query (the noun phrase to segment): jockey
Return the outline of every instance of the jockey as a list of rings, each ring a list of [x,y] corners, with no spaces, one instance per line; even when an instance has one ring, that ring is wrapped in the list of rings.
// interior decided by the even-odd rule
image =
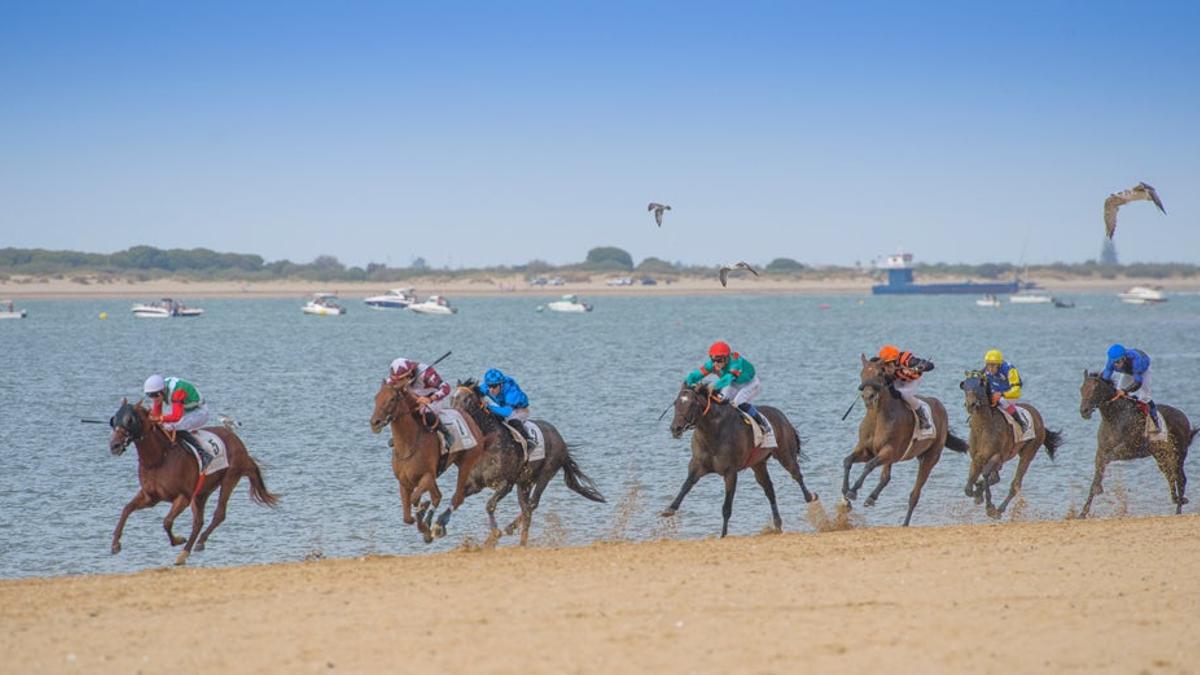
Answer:
[[[529,444],[535,441],[523,424],[529,418],[529,400],[514,379],[506,375],[498,369],[492,368],[485,373],[477,391],[488,398],[485,402],[489,411],[494,415],[502,419],[511,428],[517,431]]]
[[[769,427],[759,411],[751,402],[762,390],[761,381],[757,378],[754,366],[738,353],[732,352],[730,347],[725,341],[718,341],[709,346],[709,360],[699,368],[688,375],[685,381],[687,386],[693,386],[709,375],[718,376],[712,388],[725,400],[732,403],[755,420],[765,433]]]
[[[1020,397],[1022,382],[1018,371],[1015,366],[1004,360],[1002,352],[996,349],[991,349],[985,353],[985,365],[984,374],[987,380],[991,394],[991,405],[995,407],[1001,407],[1017,422],[1023,434],[1027,430],[1027,426],[1022,417],[1017,414],[1016,400]]]
[[[1156,405],[1152,398],[1150,373],[1151,359],[1144,351],[1136,349],[1128,349],[1120,344],[1113,344],[1108,348],[1106,366],[1101,377],[1114,385],[1122,395],[1126,395],[1138,402],[1149,415],[1157,433],[1162,431],[1159,425]],[[1113,379],[1113,374],[1120,375],[1117,379]]]
[[[176,436],[198,450],[204,455],[205,463],[210,460],[202,445],[189,433],[206,425],[209,419],[209,412],[200,393],[193,384],[177,377],[165,377],[155,374],[145,380],[143,388],[145,395],[153,400],[150,415],[151,421],[160,423],[163,429],[176,432]],[[164,404],[170,405],[164,413]]]
[[[888,377],[896,391],[917,415],[921,429],[929,430],[932,424],[925,414],[915,393],[923,373],[934,370],[934,364],[927,360],[916,357],[909,351],[901,352],[899,348],[893,345],[885,345],[879,350],[878,357],[882,364],[884,374]]]
[[[444,440],[447,449],[453,447],[454,439],[448,428],[443,424],[437,412],[447,407],[450,387],[432,366],[402,357],[394,360],[390,364],[388,382],[394,385],[405,380],[409,381],[408,390],[416,396],[420,412],[425,418],[427,424],[433,424]]]

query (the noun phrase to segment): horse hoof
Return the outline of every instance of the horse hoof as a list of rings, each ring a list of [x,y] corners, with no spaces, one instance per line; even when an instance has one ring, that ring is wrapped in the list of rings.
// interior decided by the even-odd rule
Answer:
[[[810,503],[819,501],[819,495],[815,492],[811,492],[810,497],[806,499],[806,503]]]
[[[660,517],[666,518],[673,517],[676,513],[676,511],[671,509],[667,509],[659,513]]]
[[[852,509],[852,503],[849,499],[844,496],[840,503],[841,507],[847,510]]]
[[[987,510],[987,516],[995,520],[999,520],[1003,512],[993,507],[989,507]]]
[[[1185,497],[1181,497],[1179,502],[1178,502],[1180,506],[1185,505],[1189,503],[1189,499]]]
[[[489,538],[496,540],[498,540],[504,536],[504,534],[501,530],[497,528],[492,528]]]
[[[185,550],[180,553],[177,557],[174,564],[178,566],[184,565],[187,561],[189,556],[189,552]]]
[[[517,529],[515,525],[509,525],[504,531],[506,535],[510,536],[514,534]]]
[[[874,498],[869,497],[866,501],[865,499],[863,506],[866,507],[873,507],[876,503]]]
[[[199,544],[198,542],[194,548],[194,551],[199,552],[204,551],[205,547],[204,543],[200,542]]]
[[[111,553],[114,555],[118,554],[121,550],[121,544],[118,542],[114,542],[111,547]]]
[[[445,536],[446,532],[445,528],[442,524],[438,523],[433,526],[432,531],[432,536],[435,538],[441,538]]]
[[[175,536],[171,536],[171,546],[178,546],[184,544],[187,538]]]
[[[984,500],[984,498],[982,494],[977,494],[979,495],[974,495],[974,500],[976,505],[982,505]]]

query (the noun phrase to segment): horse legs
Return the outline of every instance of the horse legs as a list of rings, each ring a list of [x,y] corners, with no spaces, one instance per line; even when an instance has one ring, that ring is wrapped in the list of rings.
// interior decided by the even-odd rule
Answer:
[[[177,546],[183,544],[187,539],[174,535],[172,530],[174,521],[180,512],[188,506],[189,502],[187,496],[179,495],[174,499],[168,512],[163,521],[163,526],[169,540],[171,546]]]
[[[500,530],[495,517],[495,511],[499,502],[513,489],[513,482],[507,482],[495,490],[485,506],[488,517],[490,529],[490,538],[499,539],[503,534]]]
[[[798,459],[795,454],[787,453],[775,453],[776,459],[799,485],[802,491],[806,503],[815,501],[820,497],[814,492],[810,492],[806,486],[799,465]]]
[[[111,546],[111,553],[115,554],[119,553],[121,549],[120,540],[125,525],[128,518],[133,511],[144,509],[156,504],[159,500],[148,495],[143,490],[139,490],[123,509],[117,525],[114,531]]]
[[[1155,461],[1167,482],[1172,502],[1176,504],[1176,513],[1181,514],[1182,506],[1178,498],[1177,482],[1174,452],[1161,451],[1154,454]]]
[[[978,457],[972,456],[968,474],[967,482],[964,489],[965,495],[975,499],[977,505],[980,503],[982,496],[982,486],[981,475],[986,481],[986,475],[983,474],[983,464]]]
[[[482,448],[478,447],[466,453],[458,465],[456,489],[452,497],[450,506],[440,514],[432,530],[433,536],[437,538],[445,537],[446,528],[453,512],[462,505],[466,497],[468,483],[471,471],[482,455]]]
[[[700,467],[693,462],[690,461],[687,475],[678,494],[668,507],[659,515],[662,517],[671,517],[676,513],[683,500],[701,476],[702,475]]]
[[[1109,461],[1108,456],[1104,453],[1098,450],[1095,462],[1095,471],[1088,495],[1078,517],[1085,518],[1088,516],[1093,499],[1096,494],[1103,494],[1102,481],[1106,466]]]
[[[412,514],[412,486],[408,485],[404,482],[400,480],[399,485],[399,494],[402,502],[403,522],[408,525],[414,524],[416,520]]]
[[[209,524],[198,539],[195,550],[199,552],[204,550],[207,540],[211,534],[224,520],[226,516],[227,504],[241,476],[229,474],[221,483],[217,506]]]
[[[849,490],[845,495],[848,500],[852,500],[856,499],[858,490],[861,488],[867,477],[881,462],[880,456],[877,455],[868,460],[860,476],[853,486]]]
[[[889,484],[891,477],[892,464],[887,464],[882,468],[879,482],[875,488],[864,502],[864,506],[869,507],[873,506],[876,502],[883,489]]]
[[[737,482],[737,470],[735,469],[724,475],[725,485],[725,495],[722,510],[723,522],[721,536],[723,538],[727,535],[728,525],[732,512],[732,508]]]
[[[1036,455],[1039,446],[1033,446],[1033,448],[1028,450],[1020,455],[1019,462],[1007,496],[998,508],[998,515],[1003,513],[1011,501],[1021,490],[1023,478]]]
[[[998,474],[998,468],[1001,463],[999,455],[993,455],[988,461],[984,468],[983,473],[982,489],[986,508],[987,515],[992,518],[995,519],[1000,517],[1001,512],[996,509],[993,503],[991,487],[993,484],[989,477],[995,473]]]
[[[519,544],[522,546],[527,546],[531,521],[532,509],[530,505],[530,498],[528,488],[523,489],[519,488],[517,492],[517,496],[521,513],[521,528]]]
[[[776,532],[782,531],[782,520],[777,505],[776,497],[772,482],[765,461],[751,467],[756,479],[762,488],[769,502],[771,509],[774,528]]]
[[[422,475],[412,492],[412,500],[417,503],[428,492],[431,500],[419,504],[419,509],[415,519],[418,529],[422,536],[425,543],[431,543],[434,539],[430,526],[433,515],[441,502],[441,492],[437,485],[435,475],[431,472]]]
[[[865,449],[862,445],[857,445],[851,453],[844,458],[843,463],[844,470],[842,491],[843,495],[843,503],[846,507],[850,507],[850,501],[854,498],[850,493],[850,485],[849,480],[851,469],[853,464],[860,461],[868,461],[864,458],[860,458]]]
[[[933,468],[940,458],[941,448],[929,450],[920,456],[918,472],[913,490],[910,494],[908,510],[903,524],[905,527],[909,526],[913,512],[919,500],[921,491]]]
[[[192,529],[183,550],[178,555],[175,562],[176,566],[185,564],[203,527],[204,511],[207,495],[198,495],[191,500],[192,522]]]

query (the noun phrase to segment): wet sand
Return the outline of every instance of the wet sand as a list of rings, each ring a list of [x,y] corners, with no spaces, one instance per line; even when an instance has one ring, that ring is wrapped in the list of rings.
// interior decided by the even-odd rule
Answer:
[[[1200,515],[901,529],[886,528],[689,541],[596,544],[580,548],[474,549],[430,556],[380,557],[222,569],[169,568],[132,574],[0,581],[0,646],[5,672],[381,672],[685,672],[1060,672],[1183,673],[1200,669]],[[164,546],[164,563],[174,557]]]

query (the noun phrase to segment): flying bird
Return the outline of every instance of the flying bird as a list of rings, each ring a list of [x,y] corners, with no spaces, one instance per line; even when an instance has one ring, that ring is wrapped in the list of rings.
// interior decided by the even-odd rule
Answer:
[[[1153,187],[1143,182],[1139,182],[1136,186],[1120,192],[1111,194],[1104,202],[1104,218],[1106,230],[1106,235],[1110,240],[1113,236],[1117,225],[1116,221],[1118,208],[1131,201],[1146,200],[1152,201],[1162,213],[1166,213],[1162,203],[1157,193]]]
[[[648,211],[653,211],[656,222],[659,228],[660,226],[661,228],[664,211],[672,210],[670,206],[652,202],[648,206]]]
[[[744,261],[739,261],[731,265],[724,265],[720,267],[719,272],[720,281],[723,287],[727,287],[727,278],[729,273],[735,270],[747,270],[752,273],[757,277],[759,274],[754,268]]]

